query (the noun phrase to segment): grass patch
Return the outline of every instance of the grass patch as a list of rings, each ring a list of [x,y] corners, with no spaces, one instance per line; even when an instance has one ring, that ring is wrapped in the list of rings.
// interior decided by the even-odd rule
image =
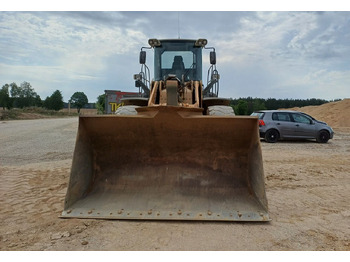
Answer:
[[[1,110],[0,113],[0,120],[7,120],[14,119],[18,119],[19,114],[18,110],[12,109],[10,110]]]
[[[6,110],[0,109],[0,120],[9,120],[30,119],[52,118],[56,118],[78,116],[78,113],[73,111],[69,113],[62,110],[61,111],[49,110],[44,108],[38,107],[28,107],[23,109],[15,108],[8,110]]]

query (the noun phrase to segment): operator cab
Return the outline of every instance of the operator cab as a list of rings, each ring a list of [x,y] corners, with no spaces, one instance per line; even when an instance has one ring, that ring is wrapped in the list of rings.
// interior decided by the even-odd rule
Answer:
[[[220,77],[216,68],[216,57],[215,48],[211,47],[206,47],[207,43],[206,39],[191,40],[187,39],[165,39],[161,40],[155,39],[149,39],[148,42],[151,47],[143,47],[141,48],[139,60],[141,65],[141,69],[140,74],[134,74],[135,86],[139,88],[139,97],[146,98],[150,98],[150,93],[155,83],[162,85],[161,89],[166,88],[166,80],[177,80],[182,89],[185,85],[193,91],[193,85],[199,85],[199,96],[206,98],[217,98],[219,90],[219,79]],[[208,70],[206,87],[203,87],[202,72],[202,49],[211,49],[210,56],[210,63],[211,65]],[[151,82],[150,71],[146,64],[146,51],[144,49],[154,49],[154,77]],[[213,103],[218,104],[218,103],[223,104],[221,100],[215,99]],[[225,100],[225,104],[230,103]]]
[[[167,79],[170,76],[175,76],[182,82],[186,82],[191,80],[195,80],[200,81],[202,78],[202,46],[196,45],[196,40],[189,40],[180,39],[176,40],[160,40],[161,45],[157,46],[155,44],[154,49],[155,53],[154,60],[154,76],[156,81],[163,80]]]

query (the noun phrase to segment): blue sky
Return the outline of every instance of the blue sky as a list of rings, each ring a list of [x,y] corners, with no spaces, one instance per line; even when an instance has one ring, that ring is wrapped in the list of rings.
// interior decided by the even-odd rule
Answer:
[[[133,74],[140,72],[138,57],[141,46],[147,46],[148,38],[178,38],[189,39],[208,38],[208,46],[215,46],[217,53],[217,68],[220,74],[220,96],[235,98],[249,96],[267,98],[312,98],[333,99],[350,97],[350,12],[321,11],[317,12],[283,11],[213,11],[143,11],[71,12],[66,10],[61,12],[38,11],[0,11],[0,85],[15,82],[19,84],[24,81],[30,82],[37,93],[44,99],[58,89],[62,92],[65,102],[77,91],[83,91],[88,97],[90,102],[95,102],[98,95],[103,94],[105,90],[138,91],[134,86]],[[148,50],[147,63],[152,72],[152,59],[153,51]],[[204,69],[208,68],[209,53],[204,52]]]

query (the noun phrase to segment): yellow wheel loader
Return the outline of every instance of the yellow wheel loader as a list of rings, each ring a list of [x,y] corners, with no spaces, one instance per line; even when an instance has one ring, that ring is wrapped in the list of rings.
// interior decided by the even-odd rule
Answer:
[[[214,47],[206,47],[207,39],[190,40],[178,39],[149,39],[149,47],[142,47],[140,54],[141,73],[134,75],[136,85],[139,89],[140,96],[124,98],[123,105],[112,115],[80,116],[78,131],[69,183],[61,218],[73,218],[165,220],[242,221],[270,221],[265,190],[263,165],[257,117],[236,117],[227,99],[219,98],[219,75],[216,69],[216,55]],[[202,81],[202,51],[206,49],[210,49],[210,65],[205,88]],[[146,65],[146,53],[145,49],[154,49],[154,79],[150,81],[150,71]]]

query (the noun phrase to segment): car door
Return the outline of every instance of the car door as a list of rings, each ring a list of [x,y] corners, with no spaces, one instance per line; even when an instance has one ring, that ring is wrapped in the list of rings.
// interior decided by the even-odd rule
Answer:
[[[295,125],[296,126],[295,133],[296,136],[302,138],[314,138],[315,136],[315,125],[312,119],[308,117],[305,115],[297,113],[293,113],[291,114]]]
[[[276,127],[279,131],[281,137],[284,138],[289,137],[293,137],[295,134],[295,124],[292,120],[290,114],[286,112],[276,112],[272,114],[272,119],[274,122]]]

